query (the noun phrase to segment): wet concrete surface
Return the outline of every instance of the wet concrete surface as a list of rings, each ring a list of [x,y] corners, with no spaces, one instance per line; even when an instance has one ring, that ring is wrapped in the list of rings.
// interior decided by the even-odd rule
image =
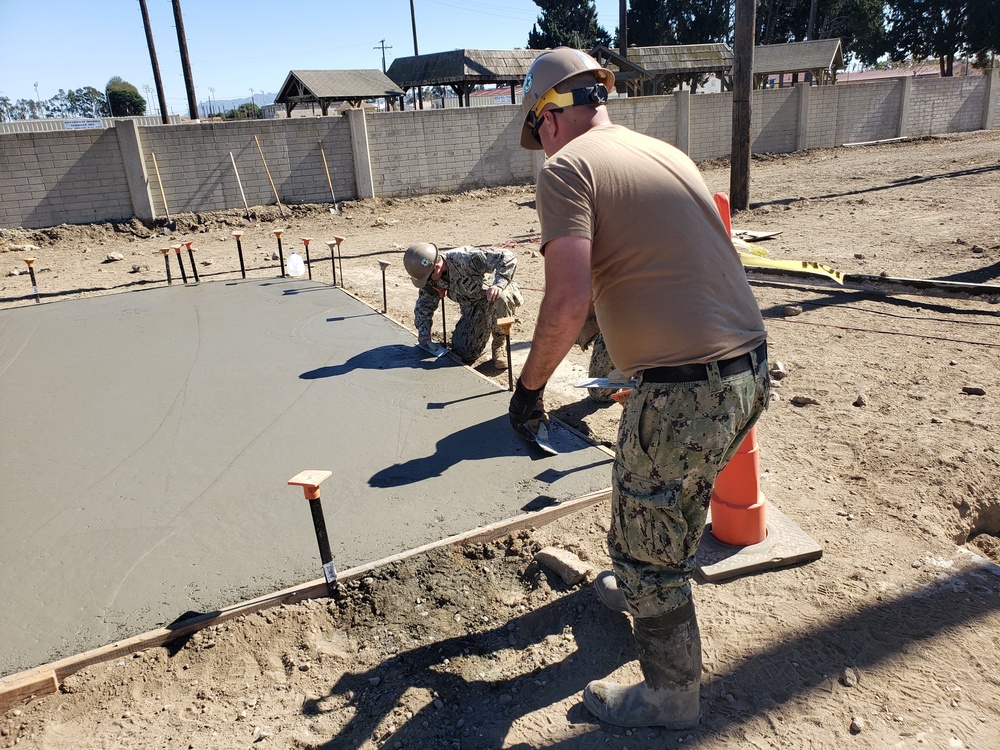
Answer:
[[[508,392],[446,357],[436,361],[416,346],[412,334],[338,289],[304,280],[275,279],[181,285],[0,311],[0,565],[3,569],[0,617],[0,676],[9,674],[165,625],[188,611],[205,612],[323,576],[312,520],[302,489],[286,483],[306,468],[332,471],[320,490],[334,559],[341,570],[609,486],[610,456],[557,424],[551,439],[561,455],[549,457],[515,437],[507,422]]]

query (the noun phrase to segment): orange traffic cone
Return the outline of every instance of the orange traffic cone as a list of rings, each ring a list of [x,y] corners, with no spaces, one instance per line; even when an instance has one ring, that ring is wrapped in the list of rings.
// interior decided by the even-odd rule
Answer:
[[[732,237],[731,216],[731,210],[729,196],[723,192],[716,192],[713,196],[717,208],[725,226],[728,234]]]
[[[754,427],[750,431],[737,452],[716,479],[711,499],[711,534],[720,541],[733,546],[748,546],[762,542],[766,536],[765,500],[759,489],[759,451]]]

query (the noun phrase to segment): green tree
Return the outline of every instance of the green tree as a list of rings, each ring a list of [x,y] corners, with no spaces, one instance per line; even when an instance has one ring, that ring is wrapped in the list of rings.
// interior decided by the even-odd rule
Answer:
[[[758,0],[756,44],[776,44],[814,39],[841,38],[845,56],[854,56],[868,63],[873,63],[880,57],[890,51],[885,26],[885,0]]]
[[[890,0],[888,17],[889,25],[889,38],[894,47],[893,60],[911,59],[938,58],[941,76],[953,76],[955,58],[980,52],[985,47],[996,47],[995,34],[990,35],[988,19],[995,19],[1000,10],[1000,0]],[[986,29],[974,28],[978,20],[986,21]]]
[[[253,103],[247,102],[236,108],[228,110],[223,114],[223,118],[228,120],[239,119],[259,119],[261,116],[261,108]]]
[[[141,116],[145,114],[146,108],[146,101],[139,93],[135,86],[125,81],[120,76],[114,76],[108,82],[105,88],[107,93],[107,104],[110,116],[119,117]]]
[[[597,23],[596,7],[593,0],[533,0],[542,12],[529,33],[527,47],[531,49],[542,49],[567,46],[579,49],[588,49],[599,43],[609,45],[611,40],[609,33]]]

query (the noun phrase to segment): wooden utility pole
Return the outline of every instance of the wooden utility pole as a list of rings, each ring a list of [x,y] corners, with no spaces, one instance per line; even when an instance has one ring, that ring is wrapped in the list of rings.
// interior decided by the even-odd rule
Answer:
[[[383,73],[386,73],[385,50],[388,49],[392,49],[392,46],[385,46],[385,39],[381,39],[379,45],[372,49],[381,49],[382,59],[382,67]]]
[[[183,73],[187,95],[190,117],[191,121],[199,121],[198,107],[186,42],[180,5],[180,0],[174,0],[172,2]]]
[[[736,0],[734,45],[732,135],[731,156],[730,200],[733,210],[746,210],[749,206],[751,107],[756,0]]]
[[[627,57],[628,42],[627,25],[627,0],[619,0],[619,31],[620,53],[622,57]]]
[[[169,124],[170,120],[165,98],[165,93],[163,87],[155,49],[146,0],[139,0],[140,7],[143,20],[147,44],[150,56],[154,80],[157,93],[162,124]]]
[[[414,56],[419,56],[417,37],[417,31],[415,17],[414,0],[410,0],[411,20],[413,38]],[[418,85],[417,88],[417,92],[418,108],[423,110],[422,87]]]

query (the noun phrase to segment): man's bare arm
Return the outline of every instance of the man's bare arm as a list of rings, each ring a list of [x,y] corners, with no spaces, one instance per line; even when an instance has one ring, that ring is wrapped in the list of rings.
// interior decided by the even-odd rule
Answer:
[[[526,388],[537,389],[543,386],[576,341],[590,309],[592,300],[590,259],[591,253],[591,240],[582,237],[564,236],[549,241],[545,247],[545,291],[541,304],[530,351],[521,373],[520,380]]]

